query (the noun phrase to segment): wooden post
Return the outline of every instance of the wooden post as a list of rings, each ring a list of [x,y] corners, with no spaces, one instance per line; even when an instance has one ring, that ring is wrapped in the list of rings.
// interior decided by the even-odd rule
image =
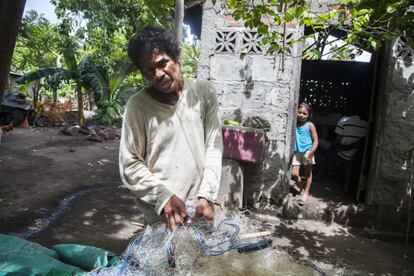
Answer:
[[[24,9],[25,4],[25,0],[1,0],[0,3],[0,69],[0,102],[2,102],[4,91],[8,87],[10,68],[11,63],[14,49],[22,16]]]
[[[174,29],[174,33],[177,40],[178,41],[180,42],[182,39],[183,17],[184,19],[184,0],[176,0],[175,3],[175,10]]]

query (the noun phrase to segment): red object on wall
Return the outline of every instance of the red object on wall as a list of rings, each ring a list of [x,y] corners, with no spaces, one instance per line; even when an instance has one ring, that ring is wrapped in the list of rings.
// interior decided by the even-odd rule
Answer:
[[[222,126],[223,142],[223,157],[232,159],[254,163],[258,162],[262,159],[264,151],[265,143],[265,131],[258,129],[239,127],[229,126]]]

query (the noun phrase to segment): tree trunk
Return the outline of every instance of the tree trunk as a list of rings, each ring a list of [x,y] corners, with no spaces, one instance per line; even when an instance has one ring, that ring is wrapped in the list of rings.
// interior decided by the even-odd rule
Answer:
[[[178,41],[180,42],[182,39],[183,17],[184,19],[184,0],[175,0],[175,10],[174,29],[174,33],[177,40]]]
[[[40,82],[40,80],[35,80],[37,81],[34,81],[32,88],[33,93],[32,97],[33,95],[33,100],[32,104],[34,109],[36,109],[38,101],[39,101]]]
[[[56,67],[58,68],[62,68],[62,61],[61,63],[63,56],[62,54],[57,54],[55,62]],[[57,90],[59,89],[56,87],[54,88],[53,88],[52,92],[52,96],[53,104],[55,105],[57,101],[58,94]]]
[[[78,108],[77,113],[77,119],[80,125],[84,125],[84,121],[83,106],[82,88],[82,86],[77,81],[76,85],[77,103]]]
[[[95,95],[94,97],[94,92],[93,90],[89,90],[88,93],[88,110],[91,111],[93,110]]]
[[[0,102],[2,102],[4,91],[8,87],[9,83],[9,73],[14,49],[23,12],[25,4],[25,0],[1,0],[0,3],[0,71]]]
[[[57,88],[53,88],[52,93],[52,97],[53,105],[55,105],[57,101]]]

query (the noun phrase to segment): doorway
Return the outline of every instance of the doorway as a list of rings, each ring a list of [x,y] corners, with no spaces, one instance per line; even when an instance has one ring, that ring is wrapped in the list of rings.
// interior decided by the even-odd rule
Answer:
[[[343,161],[338,155],[338,149],[333,147],[336,142],[336,130],[338,123],[343,116],[357,115],[364,121],[369,122],[371,106],[375,96],[373,92],[373,82],[375,63],[372,58],[370,62],[341,61],[323,60],[302,60],[302,66],[299,102],[308,102],[312,107],[312,115],[311,120],[315,125],[321,142],[315,155],[317,163],[314,168],[315,184],[312,189],[323,189],[317,192],[322,196],[329,196],[329,193],[340,193],[346,198],[352,200],[364,199],[364,175],[368,172],[363,168],[368,168],[372,135],[369,135],[369,124],[367,124],[367,135],[357,146],[357,152],[352,159],[352,164]],[[347,176],[351,179],[347,186],[345,180]],[[324,189],[323,184],[330,185],[329,189]],[[346,192],[343,190],[348,186]]]

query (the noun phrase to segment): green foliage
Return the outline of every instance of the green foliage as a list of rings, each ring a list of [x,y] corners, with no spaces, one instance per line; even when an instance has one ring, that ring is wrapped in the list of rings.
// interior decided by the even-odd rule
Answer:
[[[21,91],[26,91],[32,83],[34,81],[43,79],[43,85],[52,91],[44,91],[42,94],[46,99],[53,99],[52,90],[57,92],[57,96],[65,97],[71,95],[73,90],[73,86],[69,85],[69,80],[73,78],[73,73],[63,68],[51,67],[47,67],[45,68],[40,68],[34,71],[28,73],[17,79],[16,78],[16,82],[19,86]],[[58,89],[60,89],[59,94]]]
[[[332,54],[330,58],[330,59],[335,60],[341,60],[345,61],[347,60],[349,61],[355,59],[355,57],[361,54],[362,54],[362,50],[357,48],[350,47],[336,46],[332,46],[331,50]]]
[[[410,46],[414,49],[414,10],[409,6],[414,4],[414,0],[339,0],[340,5],[325,13],[316,13],[311,10],[308,1],[294,0],[251,1],[247,0],[229,0],[228,5],[233,11],[233,15],[236,20],[242,19],[246,27],[257,30],[263,37],[262,43],[269,45],[269,52],[288,52],[290,45],[304,40],[304,38],[294,39],[288,39],[284,32],[280,32],[280,28],[270,28],[297,22],[301,25],[312,28],[319,35],[315,39],[313,44],[306,48],[305,57],[320,58],[323,48],[330,43],[326,39],[333,30],[342,30],[346,35],[345,42],[366,49],[375,51],[381,47],[385,41],[394,39],[400,36],[404,36]],[[352,51],[345,53],[344,47],[331,47],[341,52],[338,57],[344,54],[350,56]],[[281,10],[285,12],[276,12]]]
[[[123,110],[122,106],[119,102],[115,101],[114,101],[103,100],[99,102],[100,106],[96,111],[96,114],[102,124],[112,126],[119,126],[121,121],[122,121],[122,116]]]
[[[103,92],[106,88],[106,84],[104,79],[99,71],[99,69],[97,66],[90,63],[88,57],[86,57],[78,64],[76,72],[78,74],[79,80],[82,84],[82,86],[88,89],[92,90],[96,93],[103,93]]]
[[[52,84],[52,86],[50,86],[49,81],[47,76],[43,85],[46,89],[45,89],[41,91],[43,101],[44,100],[53,100],[53,94],[55,90],[56,92],[56,96],[59,98],[70,98],[68,97],[74,98],[75,85],[74,85],[73,81],[69,80],[62,79],[57,82]],[[57,76],[50,76],[50,78],[54,78]]]
[[[197,46],[188,44],[189,43],[183,43],[181,49],[181,63],[182,67],[181,67],[183,75],[186,77],[195,77],[197,72],[198,63],[198,59],[200,54],[200,50]]]
[[[47,77],[52,78],[56,81],[70,80],[71,79],[77,82],[82,83],[85,88],[91,89],[98,93],[102,93],[105,85],[103,80],[96,68],[89,63],[87,58],[85,58],[77,65],[76,70],[70,71],[66,69],[53,67],[43,68],[30,72],[16,79],[15,82],[18,84],[22,84],[31,82],[42,79]],[[58,83],[54,85],[59,85]]]
[[[63,55],[65,65],[69,71],[76,72],[78,69],[78,60],[82,54],[80,44],[80,38],[76,34],[76,26],[77,22],[73,19],[69,18],[65,18],[59,23],[58,28],[60,38],[59,43],[59,47]]]
[[[149,24],[154,25],[162,25],[171,29],[172,18],[173,14],[174,0],[120,0],[116,1],[98,0],[50,0],[56,7],[55,11],[58,17],[65,20],[73,20],[80,17],[84,19],[81,25],[78,19],[76,31],[76,36],[83,41],[83,45],[84,49],[93,62],[101,65],[107,70],[111,70],[116,60],[122,59],[126,60],[125,48],[126,42],[137,29]]]
[[[68,79],[73,77],[74,75],[73,73],[65,69],[53,67],[49,67],[45,68],[40,68],[34,71],[28,73],[16,79],[16,83],[20,84],[32,82],[46,77],[53,76],[59,76],[63,79]]]
[[[130,65],[120,62],[119,62],[112,73],[107,71],[103,68],[96,68],[95,70],[102,86],[101,89],[93,89],[95,92],[95,103],[97,107],[96,114],[101,123],[114,126],[122,119],[121,116],[123,112],[123,106],[131,95],[137,91],[133,86],[127,84],[125,80],[127,76],[133,69]]]
[[[59,86],[58,93],[58,97],[65,98],[71,97],[72,99],[75,95],[74,94],[75,89],[75,85],[73,81],[68,81],[68,83],[64,83]]]
[[[71,20],[64,20],[59,24],[52,24],[41,15],[39,15],[34,11],[30,11],[22,20],[18,38],[13,58],[13,67],[20,71],[27,72],[31,72],[19,80],[27,84],[34,80],[42,80],[39,84],[52,91],[44,91],[43,95],[49,96],[49,94],[60,95],[67,95],[72,93],[68,89],[74,88],[67,84],[69,79],[78,79],[77,70],[77,61],[80,45],[77,36],[70,35],[73,29]]]
[[[113,115],[116,122],[122,112],[122,106],[136,89],[131,87],[142,87],[146,82],[137,71],[133,72],[128,60],[126,49],[127,42],[136,29],[148,25],[160,25],[172,29],[174,0],[120,0],[116,1],[98,0],[49,0],[55,7],[55,11],[59,20],[59,24],[52,24],[32,10],[23,20],[13,62],[13,67],[28,73],[21,78],[20,82],[28,83],[32,80],[41,79],[44,86],[52,91],[53,95],[70,95],[73,88],[76,90],[78,103],[78,118],[81,123],[83,119],[82,110],[82,91],[93,91],[96,96],[97,114],[102,117],[102,122],[110,122],[109,117]],[[191,58],[194,53],[190,53],[189,63],[189,72],[194,72],[194,62]]]
[[[125,83],[123,79],[115,78],[110,80],[110,95],[109,93],[110,98],[106,98],[100,97],[96,102],[97,108],[96,113],[97,117],[101,123],[106,125],[113,126],[119,126],[122,120],[123,108],[130,97],[137,92],[136,88]],[[111,83],[118,83],[113,86],[112,87]]]
[[[32,72],[30,72],[15,80],[17,84],[22,84],[27,83],[44,78],[52,78],[56,80],[67,81],[71,79],[76,83],[76,90],[78,102],[78,120],[82,125],[84,120],[83,115],[83,104],[81,100],[82,87],[89,89],[91,89],[97,93],[101,93],[105,86],[104,82],[96,67],[90,64],[86,56],[72,71],[66,69],[53,67],[54,68],[41,68]],[[60,84],[54,84],[58,86]]]
[[[120,106],[125,106],[129,98],[139,90],[136,86],[133,86],[129,85],[125,82],[124,84],[120,86],[118,93],[116,95],[116,101],[117,101],[122,105]]]
[[[19,35],[17,39],[12,62],[13,67],[20,71],[31,71],[40,67],[56,66],[56,62],[59,55],[59,49],[58,45],[59,39],[59,34],[56,25],[52,24],[46,19],[35,11],[31,10],[22,18],[22,22],[19,31]]]
[[[139,88],[140,87],[144,87],[148,82],[137,69],[126,76],[125,83],[125,84]]]

